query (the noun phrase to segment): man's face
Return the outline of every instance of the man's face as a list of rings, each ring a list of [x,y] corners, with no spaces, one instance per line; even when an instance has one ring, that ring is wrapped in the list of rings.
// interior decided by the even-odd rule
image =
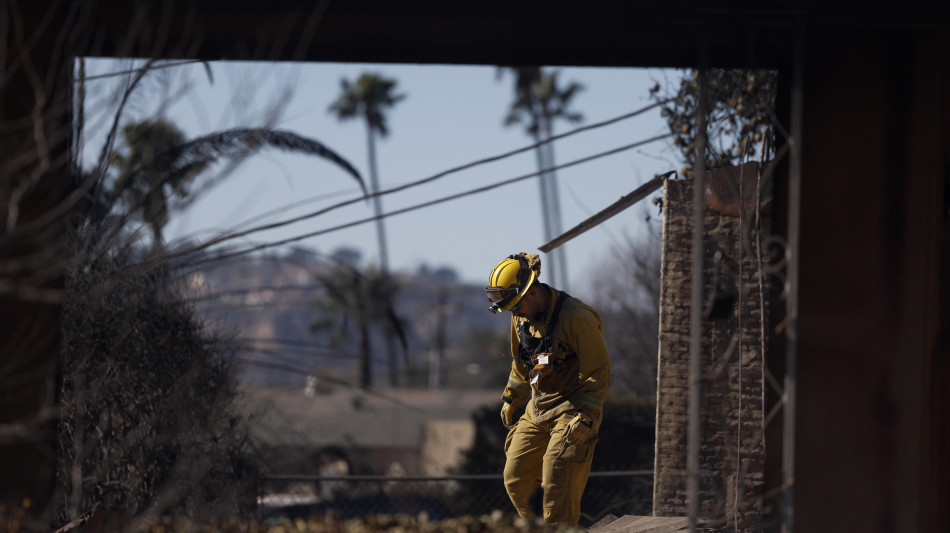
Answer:
[[[532,286],[525,294],[524,296],[515,307],[510,310],[513,315],[520,318],[525,318],[534,317],[537,313],[538,309],[537,296],[537,287]]]

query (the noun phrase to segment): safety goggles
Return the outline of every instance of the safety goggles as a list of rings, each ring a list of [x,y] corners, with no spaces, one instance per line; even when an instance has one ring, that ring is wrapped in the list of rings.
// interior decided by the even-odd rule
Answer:
[[[492,303],[491,309],[496,312],[501,309],[504,308],[511,299],[517,297],[520,291],[520,287],[514,287],[509,288],[495,287],[487,287],[485,291],[489,299]],[[516,311],[521,305],[520,301],[508,311]]]

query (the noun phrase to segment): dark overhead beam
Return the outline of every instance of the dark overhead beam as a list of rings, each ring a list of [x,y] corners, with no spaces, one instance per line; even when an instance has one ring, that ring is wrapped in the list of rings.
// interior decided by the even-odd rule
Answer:
[[[294,0],[204,0],[190,5],[185,2],[130,2],[126,0],[87,2],[88,21],[94,21],[96,38],[79,55],[252,60],[492,64],[518,64],[604,66],[685,67],[692,66],[702,45],[713,66],[754,68],[779,66],[786,60],[792,28],[797,25],[908,30],[948,24],[950,7],[938,2],[915,11],[878,0],[862,3],[859,10],[851,2],[790,0],[770,3],[768,10],[739,1],[702,2],[681,0],[612,2],[579,4],[572,10],[557,4],[537,2],[485,2],[477,3],[364,0],[335,1],[314,6]]]
[[[796,19],[789,10],[708,10],[702,2],[635,2],[587,6],[566,14],[565,9],[531,2],[525,4],[481,3],[474,9],[471,4],[358,0],[329,3],[325,10],[283,0],[264,2],[205,0],[190,8],[163,9],[164,3],[152,3],[140,8],[124,1],[103,1],[90,6],[87,21],[95,21],[95,33],[100,37],[76,54],[96,56],[221,59],[486,64],[530,64],[596,66],[648,66],[687,67],[695,61],[701,30],[707,29],[709,54],[720,66],[774,66],[785,54],[786,35]]]

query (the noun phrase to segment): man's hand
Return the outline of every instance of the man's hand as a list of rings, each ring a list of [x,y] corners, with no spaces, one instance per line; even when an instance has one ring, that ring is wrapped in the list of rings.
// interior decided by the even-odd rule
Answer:
[[[515,418],[516,410],[512,403],[503,402],[501,410],[501,419],[503,423],[506,428],[510,429],[516,425],[517,421]]]
[[[565,429],[565,433],[564,438],[570,446],[586,442],[595,434],[592,426],[593,422],[590,416],[582,413],[577,413],[573,419],[569,423]]]

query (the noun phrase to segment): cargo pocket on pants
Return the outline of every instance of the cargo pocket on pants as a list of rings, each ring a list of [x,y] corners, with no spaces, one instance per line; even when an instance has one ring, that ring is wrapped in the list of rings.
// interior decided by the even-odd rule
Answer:
[[[585,462],[590,456],[595,445],[598,440],[597,435],[585,442],[572,445],[568,444],[566,440],[561,440],[561,449],[556,458],[559,462],[579,464]]]

